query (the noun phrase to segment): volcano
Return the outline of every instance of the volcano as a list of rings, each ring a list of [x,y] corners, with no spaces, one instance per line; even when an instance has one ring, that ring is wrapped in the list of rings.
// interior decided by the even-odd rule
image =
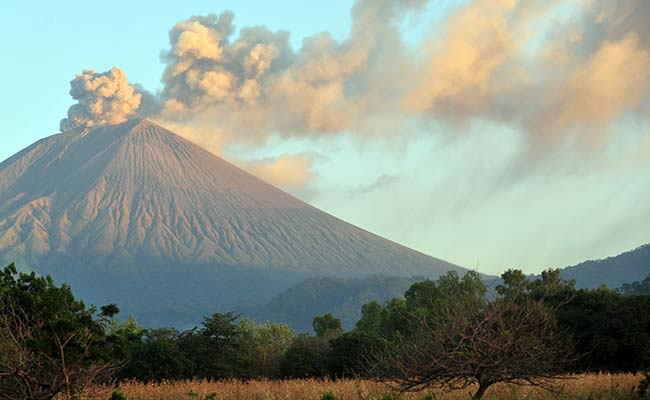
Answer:
[[[53,276],[56,281],[69,283],[79,296],[93,304],[117,303],[124,310],[151,324],[195,318],[218,310],[261,301],[305,278],[314,276],[357,277],[372,275],[435,277],[450,270],[463,271],[460,267],[415,251],[361,229],[315,208],[146,119],[137,119],[117,125],[67,131],[42,139],[0,164],[0,261]]]

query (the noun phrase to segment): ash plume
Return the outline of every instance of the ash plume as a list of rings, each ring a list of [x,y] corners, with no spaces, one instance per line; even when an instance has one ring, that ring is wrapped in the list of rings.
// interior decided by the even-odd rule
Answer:
[[[642,118],[650,97],[650,48],[647,19],[650,15],[650,7],[645,0],[621,1],[596,0],[563,2],[554,1],[514,0],[493,1],[475,0],[453,12],[442,27],[440,39],[424,45],[422,49],[427,56],[420,66],[414,86],[408,91],[405,105],[414,114],[431,120],[465,121],[479,118],[491,120],[520,130],[534,147],[553,148],[576,138],[587,144],[600,141],[617,119],[626,114]],[[560,20],[557,13],[564,13],[564,18]]]
[[[67,117],[62,120],[60,124],[61,132],[75,128],[117,124],[125,121],[140,107],[142,95],[134,90],[134,87],[130,85],[124,72],[115,66],[111,70],[102,73],[98,73],[92,70],[85,70],[72,80],[70,94],[78,102],[69,108]]]
[[[273,32],[263,26],[243,27],[234,38],[233,14],[229,12],[196,17],[178,23],[170,32],[170,48],[162,57],[167,66],[163,77],[164,89],[161,96],[161,118],[169,120],[196,120],[198,115],[207,116],[227,135],[243,135],[253,141],[262,139],[271,132],[287,135],[301,135],[337,133],[352,129],[381,107],[376,100],[386,96],[392,85],[386,75],[392,70],[391,64],[379,65],[400,53],[402,42],[397,26],[406,15],[418,12],[426,2],[389,0],[375,1],[364,0],[356,3],[352,11],[352,26],[349,38],[341,42],[336,41],[327,31],[304,39],[302,47],[296,52],[290,47],[288,31]]]
[[[236,29],[232,12],[191,17],[176,24],[169,33],[170,47],[161,55],[165,66],[162,90],[155,95],[129,84],[123,72],[116,67],[105,73],[86,71],[73,79],[71,95],[79,102],[71,107],[61,129],[121,122],[134,114],[152,117],[176,128],[201,143],[213,143],[216,151],[229,142],[257,147],[271,136],[302,137],[348,134],[363,140],[411,134],[427,134],[432,123],[452,124],[461,133],[464,122],[487,120],[518,131],[533,148],[550,149],[574,140],[592,145],[616,134],[611,129],[622,116],[646,120],[650,112],[650,34],[647,22],[650,8],[646,0],[575,0],[570,2],[527,0],[472,0],[454,8],[419,39],[419,43],[407,45],[402,32],[405,22],[436,3],[426,0],[357,0],[351,11],[351,27],[348,37],[339,41],[326,31],[303,39],[300,49],[291,48],[288,31],[273,31],[262,25]]]

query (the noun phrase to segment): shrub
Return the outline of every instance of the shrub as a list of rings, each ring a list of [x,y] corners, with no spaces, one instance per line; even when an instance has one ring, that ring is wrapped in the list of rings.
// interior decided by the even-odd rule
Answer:
[[[330,392],[325,392],[321,398],[321,400],[336,400],[335,396]]]
[[[118,391],[113,391],[111,396],[110,399],[111,400],[128,400],[126,396],[122,393]]]

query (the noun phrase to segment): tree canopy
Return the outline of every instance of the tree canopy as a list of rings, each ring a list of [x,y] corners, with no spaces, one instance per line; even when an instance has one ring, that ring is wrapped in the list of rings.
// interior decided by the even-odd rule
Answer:
[[[95,318],[95,310],[86,308],[83,302],[76,299],[68,285],[57,286],[50,277],[40,277],[34,273],[28,274],[18,273],[13,264],[0,271],[0,399],[51,399],[61,392],[67,398],[73,397],[86,385],[101,377],[120,363],[106,334],[106,321],[119,311],[114,305],[102,309],[103,313]]]
[[[0,273],[0,398],[49,400],[58,394],[74,399],[87,384],[109,377],[150,381],[202,378],[209,379],[252,378],[365,377],[398,384],[400,391],[439,385],[451,389],[477,384],[474,398],[480,398],[490,386],[498,382],[515,382],[546,386],[550,378],[566,373],[592,371],[647,371],[650,367],[650,297],[624,290],[613,291],[603,287],[596,289],[576,289],[574,283],[563,279],[559,270],[547,270],[534,279],[517,270],[506,270],[493,291],[489,291],[479,274],[470,272],[462,276],[453,271],[436,279],[413,283],[401,298],[394,298],[382,304],[373,301],[361,306],[361,317],[353,330],[344,333],[340,318],[329,312],[312,319],[314,334],[296,334],[289,326],[275,322],[256,323],[233,312],[217,313],[205,318],[199,326],[182,332],[172,328],[147,329],[139,326],[134,317],[118,322],[119,307],[111,304],[95,309],[76,299],[68,285],[56,285],[51,278],[19,273],[12,264]]]

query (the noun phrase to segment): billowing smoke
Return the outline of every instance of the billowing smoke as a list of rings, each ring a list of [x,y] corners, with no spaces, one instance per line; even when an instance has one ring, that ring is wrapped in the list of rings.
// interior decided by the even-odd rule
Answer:
[[[462,131],[463,121],[486,120],[518,130],[532,146],[547,149],[570,140],[594,143],[614,133],[610,129],[621,117],[646,118],[650,107],[650,29],[650,3],[645,0],[550,0],[472,0],[454,8],[415,45],[406,45],[401,31],[409,17],[420,15],[427,5],[436,6],[431,0],[356,0],[351,13],[351,29],[348,38],[338,42],[327,31],[303,39],[300,49],[291,49],[288,31],[273,32],[264,26],[235,28],[232,12],[193,17],[178,23],[169,31],[170,47],[161,58],[166,65],[161,92],[155,96],[129,85],[124,74],[117,67],[106,73],[83,72],[73,80],[71,94],[79,103],[72,106],[61,128],[118,123],[135,114],[153,117],[180,130],[185,127],[194,140],[220,147],[231,142],[256,146],[272,136],[318,136],[346,133],[364,139],[378,135],[426,134],[431,123],[453,123],[455,133]]]
[[[142,95],[136,92],[130,84],[124,72],[116,67],[110,70],[100,74],[92,70],[85,70],[71,81],[70,96],[79,102],[68,109],[68,116],[61,121],[60,126],[61,131],[67,130],[79,127],[91,127],[100,125],[115,124],[123,122],[138,109],[141,103]]]
[[[483,118],[516,128],[526,135],[532,146],[547,149],[574,139],[591,144],[600,140],[618,118],[628,115],[641,117],[650,97],[650,47],[647,21],[650,16],[650,3],[644,0],[603,0],[562,2],[554,1],[540,2],[533,0],[474,0],[454,12],[443,25],[440,38],[422,46],[427,59],[420,65],[415,83],[406,96],[406,106],[413,114],[429,119],[460,121]]]
[[[339,43],[327,31],[305,39],[299,51],[293,51],[289,43],[289,32],[273,32],[264,26],[244,27],[234,39],[233,13],[195,17],[177,24],[170,32],[171,49],[162,56],[167,65],[163,78],[162,107],[160,118],[171,120],[211,120],[222,134],[255,141],[272,133],[283,135],[296,135],[334,133],[352,130],[368,119],[369,115],[380,111],[383,101],[399,82],[399,74],[393,66],[404,67],[394,59],[401,56],[402,43],[398,27],[406,15],[421,10],[426,0],[363,0],[357,2],[352,11],[353,22],[350,37]]]

